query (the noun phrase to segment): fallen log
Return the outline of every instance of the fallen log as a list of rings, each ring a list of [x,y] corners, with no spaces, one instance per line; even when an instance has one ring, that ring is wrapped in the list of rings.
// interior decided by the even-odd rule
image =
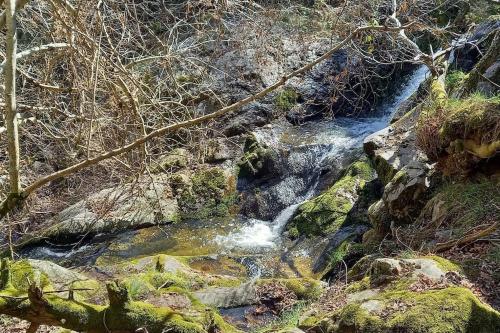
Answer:
[[[57,326],[79,332],[98,333],[112,333],[139,332],[160,333],[164,332],[177,333],[206,333],[213,330],[217,323],[213,321],[214,316],[211,309],[206,309],[206,313],[201,313],[201,318],[186,315],[167,307],[158,307],[144,302],[132,301],[126,286],[117,281],[106,283],[108,305],[97,305],[76,300],[72,297],[64,298],[59,296],[55,293],[46,293],[35,283],[31,283],[27,291],[18,290],[13,287],[10,261],[3,258],[0,268],[0,313],[27,321],[31,323],[29,331],[34,332],[41,325]]]

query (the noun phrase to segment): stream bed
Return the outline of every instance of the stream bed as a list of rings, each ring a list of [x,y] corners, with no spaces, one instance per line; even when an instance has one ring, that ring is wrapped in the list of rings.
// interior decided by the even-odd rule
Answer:
[[[274,219],[262,220],[240,215],[232,218],[197,221],[187,221],[183,223],[154,227],[112,235],[98,235],[90,240],[71,247],[46,244],[23,250],[22,256],[37,259],[47,259],[66,266],[103,266],[132,258],[158,254],[192,257],[190,265],[194,268],[213,273],[251,277],[291,277],[309,275],[302,272],[310,272],[313,258],[319,255],[321,244],[301,243],[294,242],[283,236],[284,229],[300,204],[318,194],[321,188],[325,170],[340,169],[360,156],[363,140],[369,135],[387,126],[398,106],[415,92],[428,73],[422,66],[412,74],[389,102],[379,107],[372,117],[358,118],[339,117],[335,119],[310,122],[300,126],[293,126],[282,120],[254,131],[257,140],[276,150],[286,150],[290,173],[271,187],[275,199],[283,209],[276,211]],[[341,230],[324,242],[338,239],[342,241],[345,234],[354,230]]]

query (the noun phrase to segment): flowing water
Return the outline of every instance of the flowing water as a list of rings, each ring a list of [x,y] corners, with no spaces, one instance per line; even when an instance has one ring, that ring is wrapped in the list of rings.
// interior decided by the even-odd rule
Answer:
[[[341,117],[332,121],[312,122],[299,127],[272,127],[268,129],[260,129],[254,132],[256,138],[260,142],[277,149],[289,146],[307,146],[315,157],[309,165],[310,171],[305,183],[311,184],[305,194],[293,197],[294,191],[285,185],[280,190],[291,201],[290,205],[281,211],[278,216],[271,221],[263,221],[251,218],[246,225],[228,235],[219,235],[214,239],[220,246],[227,249],[242,248],[253,250],[257,250],[265,248],[274,248],[280,245],[281,235],[286,224],[293,216],[300,204],[314,196],[318,185],[323,163],[348,155],[350,151],[360,147],[367,136],[386,127],[400,104],[409,98],[418,88],[425,78],[428,72],[425,66],[418,68],[389,103],[380,106],[381,111],[377,117],[354,118]],[[276,186],[288,183],[289,179],[285,179]],[[303,154],[300,159],[304,160]]]
[[[342,117],[334,119],[307,123],[301,126],[292,127],[288,124],[278,123],[256,130],[254,134],[259,141],[274,149],[287,151],[286,168],[288,173],[269,189],[277,203],[277,207],[285,207],[272,219],[267,221],[240,216],[230,220],[190,221],[184,223],[121,233],[111,239],[103,235],[76,249],[60,248],[52,246],[40,246],[28,250],[24,255],[28,257],[48,259],[68,265],[74,266],[89,264],[100,258],[101,264],[118,260],[160,253],[183,256],[197,256],[196,265],[210,269],[222,274],[228,273],[222,267],[221,260],[234,261],[245,266],[249,276],[288,276],[297,274],[302,258],[313,257],[307,247],[293,249],[292,263],[284,268],[280,266],[285,257],[283,253],[289,253],[294,245],[282,235],[287,222],[291,219],[300,204],[317,194],[325,168],[352,161],[355,153],[359,154],[363,140],[369,135],[387,126],[398,106],[414,93],[427,74],[424,66],[415,71],[390,102],[380,107],[380,111],[372,117],[358,118],[350,118]],[[349,231],[340,230],[325,242],[342,242]]]

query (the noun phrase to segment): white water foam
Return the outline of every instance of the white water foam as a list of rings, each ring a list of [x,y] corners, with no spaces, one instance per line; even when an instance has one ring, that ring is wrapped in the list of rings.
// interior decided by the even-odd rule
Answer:
[[[281,234],[284,227],[289,220],[303,201],[301,202],[290,206],[285,209],[272,221],[264,221],[256,219],[249,219],[248,224],[240,229],[225,236],[218,235],[215,239],[217,244],[228,249],[240,248],[243,249],[252,249],[256,250],[276,247]]]

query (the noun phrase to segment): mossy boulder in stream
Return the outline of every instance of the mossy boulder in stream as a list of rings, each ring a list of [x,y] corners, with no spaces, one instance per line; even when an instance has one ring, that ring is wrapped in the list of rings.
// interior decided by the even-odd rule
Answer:
[[[245,178],[260,178],[266,176],[270,177],[277,174],[279,169],[277,166],[278,160],[278,154],[261,143],[259,143],[256,137],[252,134],[246,138],[244,146],[244,155],[238,163],[238,176]]]
[[[38,324],[52,325],[78,331],[100,332],[111,331],[133,332],[143,329],[153,333],[172,332],[206,333],[211,332],[239,332],[234,328],[226,323],[215,310],[201,303],[192,293],[200,284],[231,278],[209,275],[194,271],[181,261],[172,257],[160,255],[117,265],[104,274],[106,279],[115,279],[115,283],[100,280],[103,272],[96,274],[98,280],[90,279],[84,275],[61,267],[50,262],[29,260],[10,262],[4,259],[0,267],[0,314],[6,314]],[[99,295],[93,294],[99,290]]]
[[[375,178],[375,173],[369,161],[365,160],[360,160],[349,166],[343,176],[332,186],[322,194],[306,202],[299,207],[295,216],[288,225],[288,231],[292,237],[297,237],[302,235],[309,236],[313,236],[326,235],[336,231],[340,226],[367,221],[364,214],[354,214],[353,209],[360,199],[369,201],[372,196],[369,192],[372,188],[366,185]]]
[[[181,210],[181,217],[185,219],[202,219],[214,217],[220,217],[227,216],[236,199],[236,181],[234,175],[228,175],[223,169],[216,167],[204,168],[195,171],[190,180],[190,186],[184,186],[178,198],[179,206]]]

